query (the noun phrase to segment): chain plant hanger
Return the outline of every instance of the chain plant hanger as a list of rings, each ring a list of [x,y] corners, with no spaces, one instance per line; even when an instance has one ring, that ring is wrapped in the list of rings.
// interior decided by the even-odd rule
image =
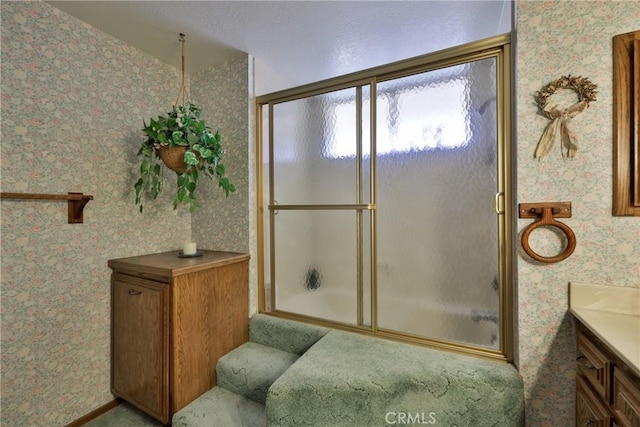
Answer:
[[[181,58],[182,62],[181,75],[181,85],[179,89],[178,94],[174,106],[176,108],[181,105],[187,106],[191,104],[190,95],[186,87],[185,82],[185,37],[186,37],[184,33],[179,33],[179,40],[181,44]],[[182,100],[182,103],[179,102]]]
[[[135,184],[136,200],[141,212],[143,211],[143,193],[148,192],[152,199],[156,199],[163,188],[163,165],[174,171],[177,176],[176,191],[173,203],[174,210],[179,205],[186,205],[191,213],[201,205],[195,197],[195,191],[198,185],[198,176],[203,175],[216,180],[226,196],[235,191],[235,187],[226,175],[226,169],[222,162],[222,158],[225,151],[222,145],[220,132],[211,129],[201,117],[200,109],[191,102],[189,92],[185,83],[185,34],[179,33],[182,46],[182,68],[181,83],[175,103],[171,112],[151,119],[148,124],[143,120],[145,138],[142,142],[137,156],[141,156],[140,176]]]

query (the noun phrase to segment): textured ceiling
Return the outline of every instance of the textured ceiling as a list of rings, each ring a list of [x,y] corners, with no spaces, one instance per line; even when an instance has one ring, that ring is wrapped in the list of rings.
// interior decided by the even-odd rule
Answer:
[[[47,1],[52,5],[176,67],[180,67],[180,52],[179,33],[185,33],[187,72],[196,73],[202,69],[248,53],[270,68],[293,86],[320,80],[416,56],[511,31],[511,5],[510,0],[481,1]]]

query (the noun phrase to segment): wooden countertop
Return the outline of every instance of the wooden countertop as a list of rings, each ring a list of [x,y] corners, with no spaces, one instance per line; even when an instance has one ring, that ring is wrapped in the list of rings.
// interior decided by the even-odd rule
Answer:
[[[616,287],[574,283],[570,283],[570,312],[579,320],[633,370],[640,377],[640,288]]]
[[[160,253],[143,255],[109,260],[107,265],[115,271],[124,273],[131,272],[146,274],[149,278],[170,280],[174,277],[194,272],[222,266],[248,260],[250,258],[249,254],[232,252],[215,251],[200,249],[197,251],[203,254],[199,257],[180,258],[178,250]]]

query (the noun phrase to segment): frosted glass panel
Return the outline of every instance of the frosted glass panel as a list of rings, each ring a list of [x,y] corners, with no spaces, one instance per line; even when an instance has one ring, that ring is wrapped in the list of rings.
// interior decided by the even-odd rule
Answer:
[[[498,348],[498,246],[497,217],[494,210],[494,196],[497,191],[497,140],[495,62],[493,58],[379,83],[377,93],[377,160],[378,324],[379,328],[493,348]]]
[[[357,324],[357,250],[356,211],[291,211],[281,210],[275,217],[275,261],[276,309],[334,321],[352,324]]]
[[[344,156],[333,147],[349,147],[354,151],[357,143],[356,134],[357,125],[356,106],[356,88],[342,90],[274,105],[273,153],[274,169],[274,199],[280,204],[356,204],[356,161],[354,157]]]

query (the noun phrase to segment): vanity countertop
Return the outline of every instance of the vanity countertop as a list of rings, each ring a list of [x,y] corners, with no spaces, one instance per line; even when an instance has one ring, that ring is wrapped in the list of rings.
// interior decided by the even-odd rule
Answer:
[[[570,312],[625,362],[636,374],[640,375],[640,288],[609,286],[574,283],[569,283],[569,302]]]

